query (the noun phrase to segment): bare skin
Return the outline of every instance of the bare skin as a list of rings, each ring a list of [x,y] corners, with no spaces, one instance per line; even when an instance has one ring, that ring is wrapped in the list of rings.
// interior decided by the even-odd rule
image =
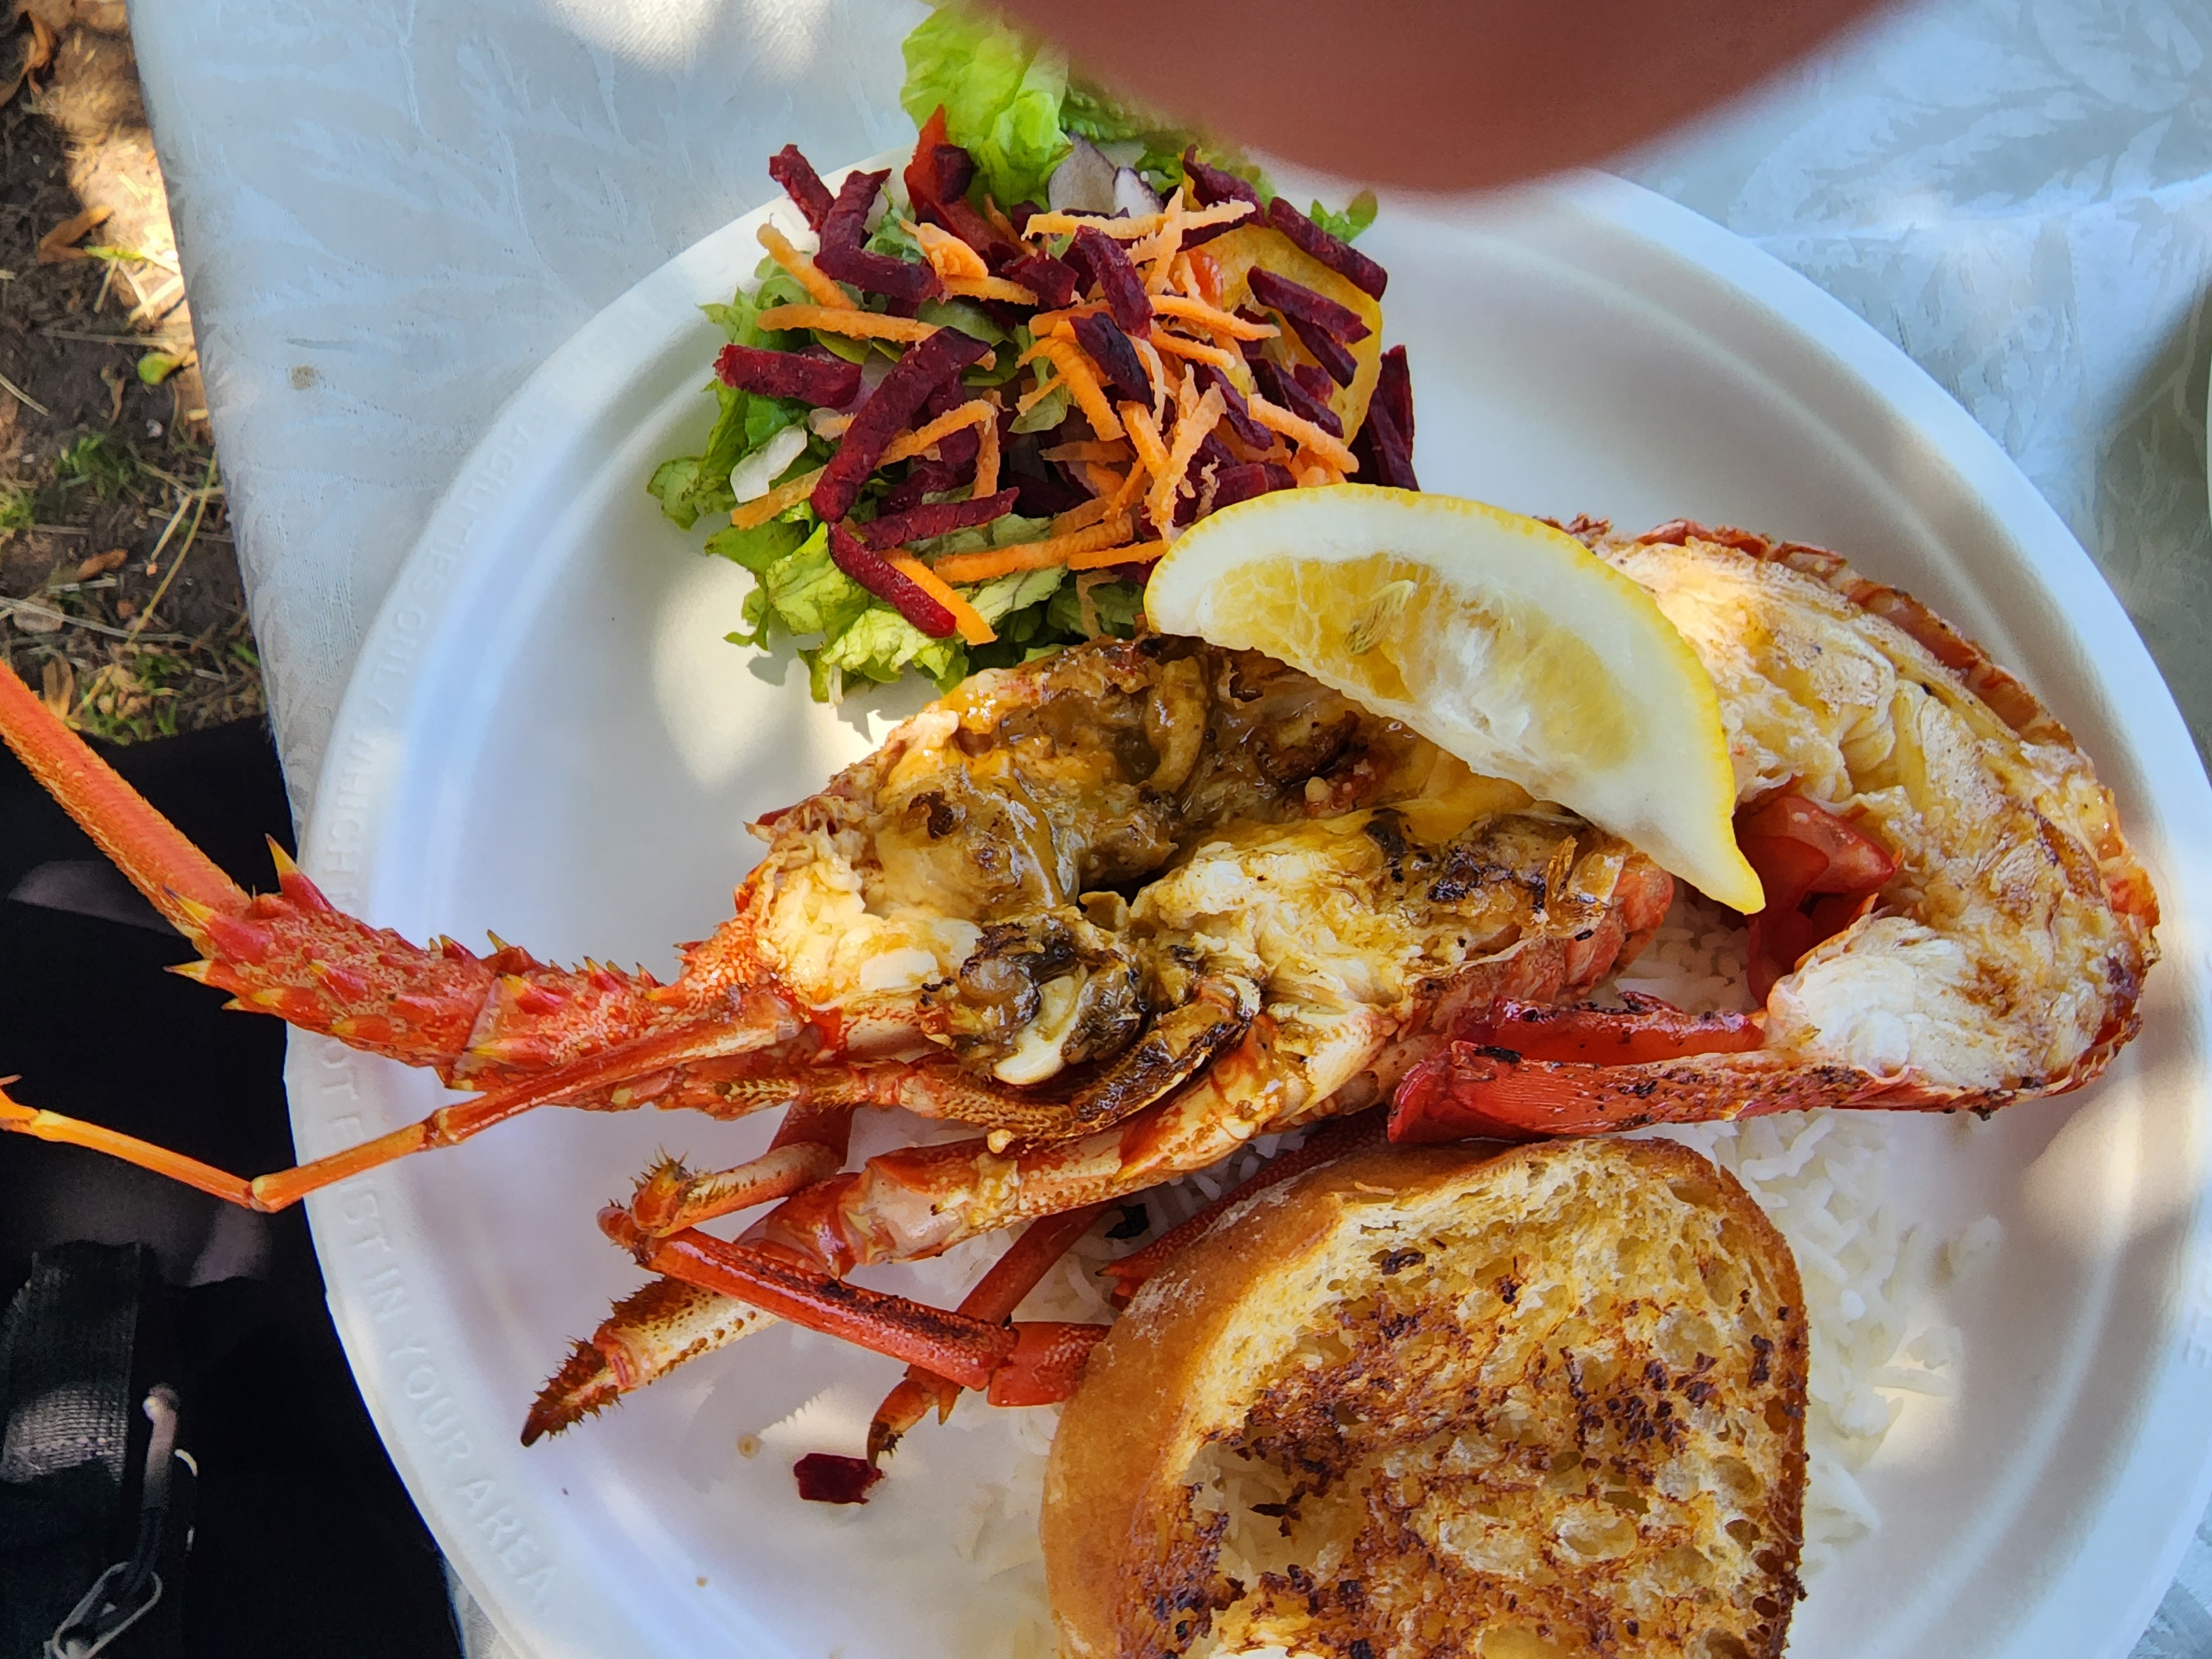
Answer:
[[[1532,4],[1524,0],[1399,0],[1376,7],[1328,0],[1276,0],[1264,8],[1144,0],[1103,7],[1091,0],[1000,0],[1003,11],[1063,45],[1073,60],[1109,85],[1266,152],[1351,178],[1420,189],[1461,190],[1498,185],[1610,156],[1676,127],[1752,87],[1875,10],[1872,0],[1581,0],[1567,4]]]

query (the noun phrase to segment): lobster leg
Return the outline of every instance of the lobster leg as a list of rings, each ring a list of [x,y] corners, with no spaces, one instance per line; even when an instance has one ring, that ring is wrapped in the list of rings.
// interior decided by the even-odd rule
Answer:
[[[1029,1226],[960,1303],[959,1313],[994,1322],[1010,1319],[1018,1304],[1094,1223],[1107,1206],[1095,1203],[1039,1220]],[[868,1462],[875,1463],[895,1449],[901,1437],[933,1407],[942,1423],[952,1412],[962,1389],[954,1381],[918,1364],[911,1364],[905,1377],[879,1405],[870,1425],[867,1443]],[[1053,1393],[1057,1379],[1034,1374],[1023,1378],[1024,1388],[1035,1388],[1045,1396],[1036,1404],[1064,1396]]]
[[[520,1438],[526,1446],[548,1432],[558,1432],[690,1359],[778,1322],[775,1316],[733,1296],[673,1279],[656,1277],[616,1306],[589,1339],[577,1342],[568,1358],[541,1390],[529,1412]],[[779,1126],[768,1152],[747,1169],[767,1164],[792,1151],[834,1171],[844,1159],[849,1138],[851,1110],[791,1111]]]
[[[859,1286],[754,1245],[728,1243],[689,1230],[659,1239],[636,1227],[624,1209],[611,1206],[599,1212],[602,1229],[649,1270],[741,1299],[787,1321],[928,1370],[967,1387],[1003,1395],[994,1385],[999,1371],[1011,1366],[1017,1377],[1038,1376],[1070,1387],[1081,1368],[1070,1357],[1103,1334],[1105,1328],[1041,1322],[1017,1325],[990,1322]]]
[[[352,1147],[278,1172],[246,1179],[141,1140],[61,1115],[27,1108],[0,1095],[0,1130],[100,1151],[170,1176],[243,1207],[265,1212],[281,1210],[315,1191],[416,1152],[453,1145],[540,1105],[563,1103],[574,1094],[588,1095],[641,1075],[775,1042],[787,1032],[786,1018],[780,1001],[751,1021],[739,1019],[649,1036],[550,1071],[526,1082],[441,1108],[425,1118]]]
[[[251,900],[220,868],[88,748],[13,672],[0,671],[0,734],[36,779],[86,830],[100,849],[173,925],[189,933],[190,906],[227,915],[243,914]]]
[[[1139,1289],[1175,1255],[1207,1231],[1222,1213],[1246,1199],[1383,1136],[1383,1115],[1370,1110],[1329,1122],[1312,1134],[1301,1146],[1272,1159],[1251,1176],[1145,1247],[1104,1265],[1100,1273],[1115,1282],[1109,1298],[1115,1308],[1126,1308]]]
[[[794,1109],[788,1112],[763,1155],[728,1170],[695,1175],[677,1159],[663,1158],[639,1183],[629,1207],[633,1219],[647,1231],[662,1236],[735,1211],[779,1200],[837,1173],[843,1163],[849,1139],[853,1108],[848,1106],[818,1109]]]

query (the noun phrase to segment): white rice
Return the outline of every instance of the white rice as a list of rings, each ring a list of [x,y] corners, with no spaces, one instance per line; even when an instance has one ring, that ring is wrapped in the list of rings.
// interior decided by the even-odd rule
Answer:
[[[1789,1240],[1802,1279],[1811,1340],[1803,1575],[1814,1581],[1840,1552],[1880,1528],[1882,1517],[1857,1479],[1903,1410],[1905,1395],[1951,1395],[1963,1354],[1960,1331],[1929,1318],[1926,1305],[1937,1282],[1969,1275],[1999,1248],[2000,1224],[1985,1216],[1944,1241],[1899,1219],[1887,1201],[1893,1150],[1884,1113],[1816,1111],[1656,1130],[1695,1148],[1735,1175]],[[1021,1449],[1010,1480],[979,1483],[964,1504],[951,1543],[977,1579],[963,1650],[1018,1659],[1048,1659],[1054,1650],[1037,1535],[1042,1474],[1059,1410],[986,1412],[969,1401],[947,1427],[1010,1429]],[[1099,1229],[1082,1240],[1022,1305],[1022,1318],[1100,1322],[1114,1317],[1097,1269],[1182,1221],[1304,1137],[1303,1133],[1257,1138],[1222,1164],[1142,1195],[1147,1226],[1141,1236],[1109,1241]],[[1680,899],[1644,955],[1599,994],[1626,989],[1656,995],[1689,1011],[1749,1008],[1741,926],[1696,898]],[[916,1293],[951,1301],[1004,1251],[1013,1235],[1000,1232],[969,1241],[924,1267],[928,1283]]]

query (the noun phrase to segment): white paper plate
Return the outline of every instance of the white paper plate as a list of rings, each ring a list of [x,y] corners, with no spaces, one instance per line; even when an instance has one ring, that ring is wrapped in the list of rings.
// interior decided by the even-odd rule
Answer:
[[[1988,1211],[2005,1223],[2001,1259],[1948,1313],[1968,1337],[1960,1397],[1909,1416],[1865,1478],[1887,1525],[1817,1581],[1796,1626],[1796,1656],[2120,1655],[2149,1618],[2206,1497],[2212,1301],[2205,1274],[2204,933],[2212,796],[2181,720],[2120,607],[2057,518],[1982,430],[1888,343],[1799,277],[1695,216],[1622,183],[1595,179],[1534,193],[1489,216],[1387,212],[1364,245],[1391,270],[1388,332],[1413,348],[1424,483],[1534,514],[1601,513],[1635,528],[1683,514],[1825,544],[1921,595],[2025,675],[2099,760],[2166,906],[2143,1036],[2094,1090],[1975,1121],[1899,1115],[1899,1208],[1949,1231]],[[871,741],[863,715],[811,706],[802,684],[726,645],[745,579],[663,522],[641,486],[655,459],[696,445],[709,405],[697,392],[719,337],[695,312],[758,259],[751,216],[675,259],[608,308],[534,376],[462,470],[369,636],[337,728],[306,842],[307,868],[346,907],[415,936],[492,929],[556,959],[604,956],[671,969],[671,942],[702,936],[755,856],[746,818],[805,795]],[[1007,1589],[954,1547],[976,1492],[1012,1467],[1012,1415],[965,1406],[949,1429],[917,1431],[864,1510],[797,1502],[787,1465],[803,1449],[850,1449],[896,1366],[781,1328],[695,1364],[582,1427],[526,1452],[515,1435],[536,1387],[639,1275],[592,1224],[660,1146],[726,1164],[759,1146],[765,1125],[545,1110],[473,1141],[343,1184],[310,1206],[334,1311],[371,1412],[438,1540],[511,1640],[538,1656],[974,1653]],[[331,1151],[425,1113],[440,1097],[427,1075],[296,1037],[288,1074],[302,1154]],[[735,1442],[782,1422],[750,1462]]]

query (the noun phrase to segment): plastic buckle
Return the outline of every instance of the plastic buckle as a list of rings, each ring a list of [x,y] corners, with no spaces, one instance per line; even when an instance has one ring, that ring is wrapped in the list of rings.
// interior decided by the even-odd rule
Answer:
[[[148,1613],[160,1601],[163,1586],[155,1565],[161,1556],[167,1510],[172,1460],[185,1455],[175,1449],[179,1397],[164,1383],[151,1388],[142,1406],[152,1426],[147,1451],[137,1534],[132,1558],[109,1566],[45,1643],[46,1659],[94,1659]]]

